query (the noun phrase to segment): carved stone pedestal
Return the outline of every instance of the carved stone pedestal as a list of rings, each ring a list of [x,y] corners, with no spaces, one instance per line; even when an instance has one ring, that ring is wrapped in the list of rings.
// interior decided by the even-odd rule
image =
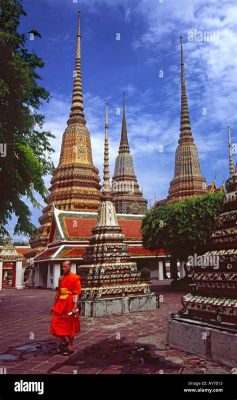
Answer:
[[[231,367],[236,368],[237,352],[237,335],[233,329],[223,328],[206,323],[198,321],[191,320],[177,316],[174,316],[169,319],[168,338],[168,344],[170,347],[185,351],[186,352],[191,353],[208,360]]]
[[[154,310],[157,308],[157,297],[153,292],[148,294],[140,295],[134,295],[122,297],[117,297],[105,298],[93,300],[85,300],[80,301],[81,310],[80,313],[83,316],[96,317],[112,315],[117,315],[128,314],[134,312]]]

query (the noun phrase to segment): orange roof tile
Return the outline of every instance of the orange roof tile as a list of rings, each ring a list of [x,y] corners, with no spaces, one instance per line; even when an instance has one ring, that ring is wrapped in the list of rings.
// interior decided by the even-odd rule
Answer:
[[[20,248],[16,248],[16,249],[18,253],[23,255],[29,252],[31,249],[30,247],[24,247]]]
[[[142,255],[146,256],[150,256],[163,255],[168,254],[166,250],[162,249],[154,250],[149,250],[142,247],[134,247],[130,246],[128,247],[130,255],[133,256],[142,256]]]
[[[57,256],[57,258],[67,258],[82,257],[84,254],[86,250],[85,248],[78,248],[80,247],[75,248],[65,247]]]
[[[91,235],[93,227],[96,225],[96,218],[75,218],[63,217],[63,223],[65,232],[65,236],[69,238],[75,238],[82,239],[87,238]],[[141,226],[141,219],[135,220],[126,218],[128,219],[119,219],[118,221],[127,240],[128,238],[136,239],[142,239]]]
[[[91,234],[92,228],[95,226],[96,222],[96,218],[73,218],[65,217],[64,216],[63,221],[66,237],[73,238],[88,238]]]
[[[55,248],[48,249],[44,251],[44,252],[40,254],[36,257],[35,256],[35,261],[41,260],[46,259],[44,260],[48,259],[55,254],[55,252],[60,248],[58,247],[53,247]]]

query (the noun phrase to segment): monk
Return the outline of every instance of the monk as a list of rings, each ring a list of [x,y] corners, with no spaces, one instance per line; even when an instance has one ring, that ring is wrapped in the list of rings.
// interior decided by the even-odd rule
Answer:
[[[63,275],[59,277],[58,289],[55,298],[54,306],[50,309],[53,313],[53,317],[52,319],[50,333],[59,338],[59,346],[57,352],[66,356],[70,355],[74,352],[73,347],[73,341],[76,333],[80,332],[80,327],[78,305],[78,298],[81,291],[80,276],[76,275],[71,272],[71,261],[64,261],[62,264]]]

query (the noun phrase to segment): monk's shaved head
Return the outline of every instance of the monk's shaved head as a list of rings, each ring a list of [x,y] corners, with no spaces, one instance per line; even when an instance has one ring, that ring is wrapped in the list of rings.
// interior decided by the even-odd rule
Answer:
[[[71,267],[71,261],[67,260],[68,261],[63,261],[62,266],[65,265],[70,265]]]
[[[68,274],[71,270],[71,261],[67,260],[68,261],[63,261],[62,266],[63,273],[64,275]]]

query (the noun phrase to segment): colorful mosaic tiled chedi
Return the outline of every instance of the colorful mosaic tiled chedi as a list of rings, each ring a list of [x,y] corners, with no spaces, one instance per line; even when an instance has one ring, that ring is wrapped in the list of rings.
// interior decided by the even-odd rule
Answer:
[[[175,157],[175,168],[174,177],[170,184],[169,192],[167,200],[167,203],[171,203],[195,195],[202,195],[207,191],[205,178],[201,175],[198,151],[193,138],[191,127],[186,88],[184,69],[184,60],[182,38],[180,38],[181,46],[181,110],[180,131],[180,135]]]
[[[128,138],[126,118],[125,99],[125,94],[123,97],[123,114],[120,145],[119,148],[118,155],[115,162],[115,168],[113,177],[112,182],[112,191],[113,201],[117,213],[128,214],[144,214],[147,210],[147,200],[144,199],[142,191],[139,188],[135,172],[133,158],[130,152]]]
[[[214,322],[219,325],[233,328],[237,331],[237,169],[234,170],[232,155],[232,147],[230,137],[230,129],[229,132],[229,152],[230,176],[226,183],[226,188],[227,192],[224,199],[224,212],[218,217],[217,226],[211,237],[212,247],[208,252],[204,254],[200,260],[201,266],[196,266],[192,274],[192,282],[193,292],[183,296],[182,301],[184,307],[181,313],[184,317]]]
[[[96,226],[92,230],[92,235],[89,239],[90,243],[84,256],[84,265],[78,267],[78,273],[82,279],[82,300],[98,299],[108,297],[149,293],[149,284],[140,282],[140,272],[137,271],[137,266],[135,262],[131,262],[127,245],[124,241],[125,237],[118,223],[116,211],[111,198],[111,193],[109,171],[109,155],[108,132],[108,106],[106,105],[105,141],[104,150],[104,160],[103,181],[102,196],[101,203],[99,207]]]
[[[59,210],[92,211],[97,211],[100,199],[100,190],[98,169],[93,164],[91,142],[90,134],[87,128],[84,113],[81,66],[81,46],[80,23],[80,15],[78,12],[78,23],[77,42],[75,70],[73,74],[74,78],[72,101],[70,116],[67,122],[67,127],[64,133],[62,142],[60,160],[58,165],[51,180],[50,194],[46,200],[47,205],[43,211],[43,215],[38,219],[41,225],[38,230],[37,235],[30,243],[32,248],[38,253],[42,251],[46,247],[48,240],[52,216],[52,207],[53,203]]]

